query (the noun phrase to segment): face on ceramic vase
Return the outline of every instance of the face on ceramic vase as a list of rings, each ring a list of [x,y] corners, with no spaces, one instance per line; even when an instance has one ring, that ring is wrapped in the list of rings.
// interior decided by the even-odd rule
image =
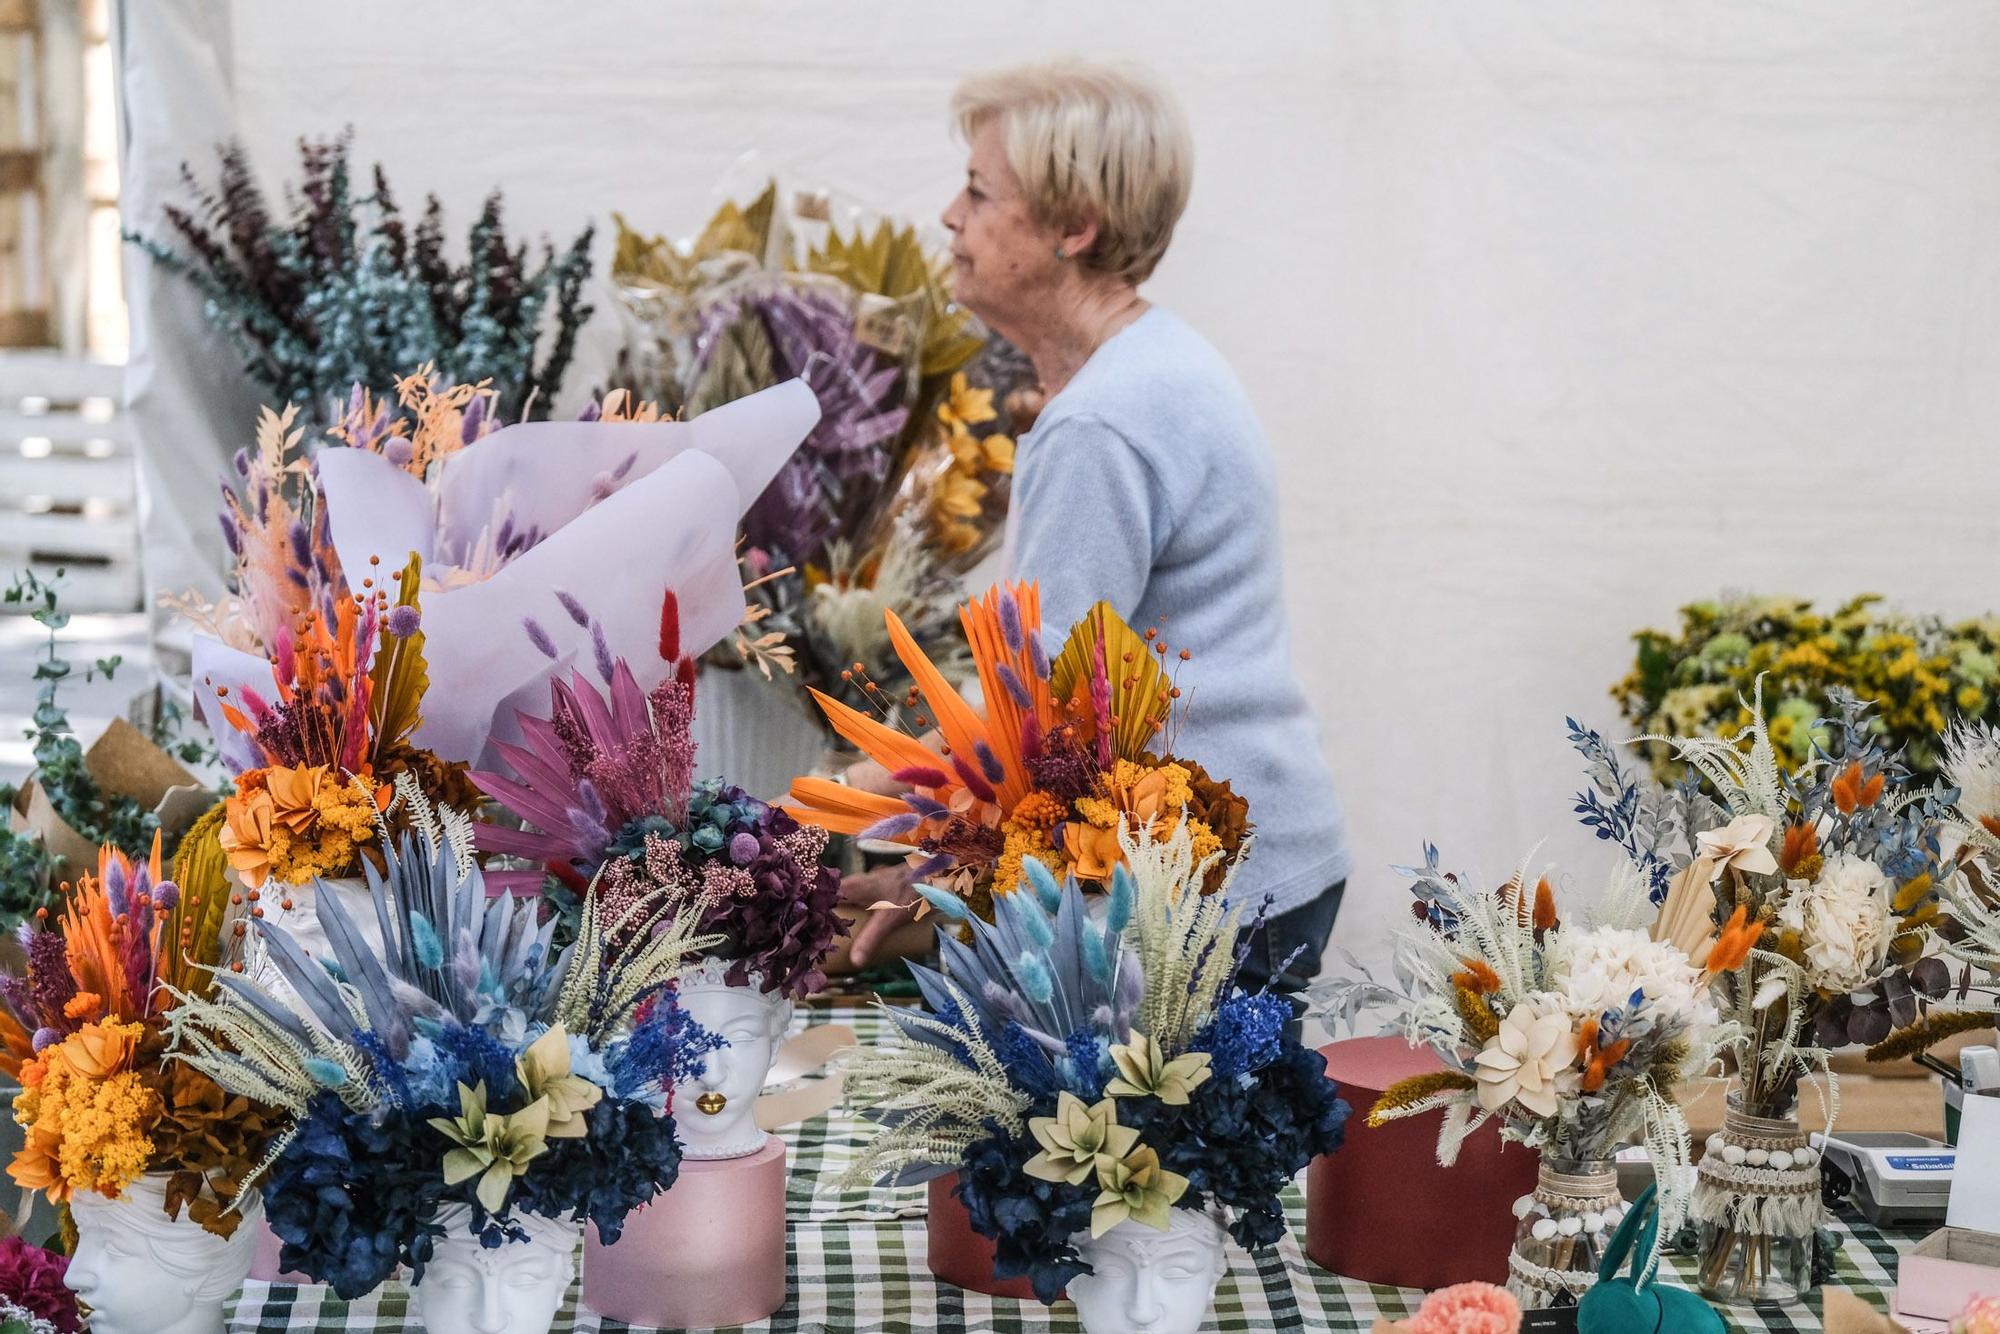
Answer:
[[[451,1210],[446,1218],[447,1234],[438,1241],[415,1292],[425,1329],[466,1334],[547,1334],[574,1275],[576,1228],[533,1217],[516,1216],[513,1221],[528,1230],[528,1241],[510,1241],[489,1249],[466,1230],[470,1211]]]
[[[742,1156],[758,1151],[766,1137],[754,1122],[754,1105],[771,1067],[777,1046],[790,1021],[792,1004],[780,996],[763,993],[754,986],[703,985],[685,986],[680,994],[681,1005],[705,1031],[722,1036],[728,1045],[705,1055],[700,1078],[676,1085],[673,1113],[685,1156],[698,1159]]]
[[[248,1272],[261,1220],[261,1207],[252,1207],[228,1240],[212,1235],[184,1217],[176,1222],[164,1213],[162,1193],[145,1181],[128,1188],[124,1199],[113,1201],[93,1193],[80,1193],[71,1201],[79,1242],[63,1281],[91,1311],[88,1327],[95,1334],[222,1334],[224,1301],[240,1288]]]
[[[1200,1328],[1225,1265],[1223,1230],[1206,1216],[1190,1210],[1173,1209],[1171,1228],[1165,1232],[1128,1219],[1094,1240],[1085,1235],[1077,1240],[1078,1249],[1095,1272],[1072,1279],[1066,1286],[1086,1330],[1099,1334],[1192,1334]]]

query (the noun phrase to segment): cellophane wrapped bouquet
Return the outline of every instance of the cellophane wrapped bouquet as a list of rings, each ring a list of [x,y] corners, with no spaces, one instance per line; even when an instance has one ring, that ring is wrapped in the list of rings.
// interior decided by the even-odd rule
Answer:
[[[899,698],[867,676],[854,682],[876,717],[815,691],[834,729],[911,790],[893,798],[811,776],[793,782],[791,810],[802,820],[838,832],[883,840],[909,848],[914,878],[944,885],[983,919],[992,920],[995,901],[1018,891],[1030,857],[1102,891],[1124,856],[1121,825],[1162,840],[1183,826],[1203,867],[1203,892],[1215,892],[1249,842],[1248,802],[1171,743],[1180,692],[1171,670],[1187,655],[1171,651],[1155,626],[1138,634],[1104,602],[1093,606],[1052,660],[1043,645],[1038,592],[1033,583],[1005,583],[961,608],[964,639],[982,691],[983,709],[970,706],[892,612],[885,627],[914,685]]]
[[[1129,829],[1100,914],[1072,875],[1059,879],[1034,858],[1026,859],[1022,890],[996,899],[990,923],[946,889],[923,889],[950,929],[940,929],[941,970],[912,965],[924,1007],[886,1010],[904,1038],[900,1046],[861,1050],[847,1067],[847,1100],[882,1128],[863,1146],[850,1172],[851,1183],[920,1181],[954,1171],[971,1226],[994,1243],[998,1278],[1028,1277],[1044,1303],[1089,1269],[1088,1243],[1127,1220],[1165,1232],[1176,1209],[1208,1213],[1245,1247],[1269,1247],[1286,1228],[1281,1192],[1311,1158],[1337,1149],[1348,1108],[1324,1073],[1324,1059],[1286,1034],[1294,1012],[1285,997],[1235,987],[1242,932],[1239,910],[1200,890],[1219,853],[1198,859],[1184,822],[1162,839]]]
[[[685,243],[640,236],[621,220],[613,278],[633,331],[622,369],[636,389],[692,417],[795,374],[811,385],[824,407],[818,427],[745,517],[743,561],[756,599],[796,656],[799,684],[829,692],[850,669],[899,686],[901,671],[882,624],[891,611],[935,657],[954,649],[951,610],[963,595],[963,578],[999,543],[1016,438],[1040,407],[1025,359],[985,331],[949,297],[947,267],[909,225],[883,220],[872,229],[837,225],[823,196],[783,196],[774,181],[748,205],[726,202],[697,237]],[[736,666],[740,642],[710,656],[713,665]]]
[[[257,919],[248,968],[217,973],[213,995],[181,997],[169,1023],[183,1069],[283,1114],[286,1131],[261,1183],[269,1223],[282,1242],[281,1263],[356,1299],[408,1264],[419,1283],[450,1206],[469,1208],[472,1232],[490,1247],[525,1239],[528,1219],[593,1224],[607,1241],[616,1239],[627,1214],[673,1184],[681,1161],[667,1091],[718,1044],[679,1010],[670,986],[684,959],[713,940],[694,934],[704,906],[663,891],[616,906],[586,902],[576,940],[558,951],[534,901],[489,895],[473,856],[470,818],[429,804],[411,775],[397,781],[395,800],[408,808],[402,834],[378,825],[383,866],[365,865],[371,912],[353,917],[336,896],[322,896],[316,909],[332,958],[310,958],[287,928]]]

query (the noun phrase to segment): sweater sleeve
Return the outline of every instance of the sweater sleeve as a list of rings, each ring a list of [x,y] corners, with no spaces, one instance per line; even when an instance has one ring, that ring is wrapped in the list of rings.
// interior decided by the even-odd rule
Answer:
[[[1172,529],[1165,488],[1142,453],[1117,429],[1095,415],[1078,415],[1052,423],[1047,433],[1033,441],[1016,479],[1011,503],[1017,510],[1013,576],[1039,584],[1044,634],[1057,642],[1099,600],[1109,601],[1121,615],[1130,618],[1143,595],[1154,562]]]

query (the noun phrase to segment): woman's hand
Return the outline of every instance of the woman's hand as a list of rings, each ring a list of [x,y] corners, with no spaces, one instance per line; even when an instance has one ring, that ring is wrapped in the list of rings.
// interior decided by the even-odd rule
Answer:
[[[858,968],[871,963],[883,940],[909,919],[902,909],[914,904],[918,896],[911,884],[908,865],[898,863],[844,876],[841,887],[843,900],[850,905],[863,910],[865,914],[854,930],[849,948],[849,957]],[[875,904],[885,902],[900,906],[869,911]]]
[[[883,765],[871,759],[862,759],[850,765],[844,772],[843,777],[848,785],[859,790],[886,796],[899,796],[910,790],[908,785],[897,782]]]

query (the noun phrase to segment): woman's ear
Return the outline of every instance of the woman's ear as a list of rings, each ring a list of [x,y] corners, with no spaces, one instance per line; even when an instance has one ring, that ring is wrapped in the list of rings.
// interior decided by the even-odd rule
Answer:
[[[1093,216],[1088,216],[1065,225],[1060,232],[1056,249],[1056,258],[1066,260],[1076,259],[1087,253],[1095,243],[1100,231],[1100,220]]]

